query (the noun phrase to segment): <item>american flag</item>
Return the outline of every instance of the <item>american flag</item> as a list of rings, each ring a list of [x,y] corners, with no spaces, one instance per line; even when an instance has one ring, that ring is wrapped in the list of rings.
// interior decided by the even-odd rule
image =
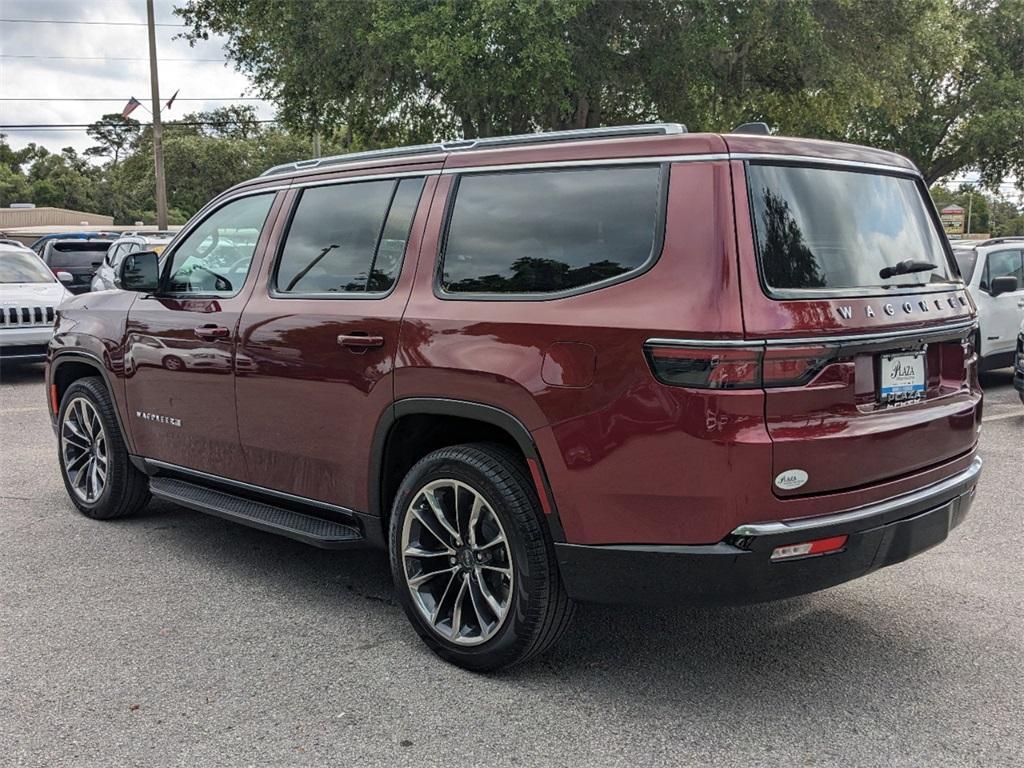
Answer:
[[[137,100],[133,95],[129,100],[124,108],[121,113],[123,118],[127,118],[135,109],[141,106],[141,102]]]

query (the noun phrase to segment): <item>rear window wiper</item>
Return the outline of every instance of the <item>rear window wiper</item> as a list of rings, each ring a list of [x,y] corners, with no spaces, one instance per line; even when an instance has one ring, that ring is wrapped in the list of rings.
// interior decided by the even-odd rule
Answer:
[[[880,278],[887,279],[894,276],[937,269],[937,265],[930,262],[919,260],[906,260],[897,263],[894,265],[885,267],[879,271]]]

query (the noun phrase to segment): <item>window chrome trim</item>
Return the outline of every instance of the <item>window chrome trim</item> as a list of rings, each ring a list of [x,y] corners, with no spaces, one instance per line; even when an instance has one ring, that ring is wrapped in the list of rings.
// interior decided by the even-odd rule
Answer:
[[[883,330],[875,332],[825,336],[807,336],[788,338],[757,338],[742,340],[695,339],[675,338],[650,338],[645,341],[645,345],[675,347],[746,347],[762,345],[767,346],[800,346],[860,342],[886,341],[890,339],[919,338],[969,331],[977,329],[977,322],[974,317],[964,321],[911,329]]]
[[[952,476],[918,490],[877,503],[830,515],[798,519],[787,522],[779,521],[741,525],[732,531],[731,536],[742,537],[772,536],[781,534],[811,532],[817,529],[862,521],[939,497],[951,492],[957,494],[942,503],[949,503],[959,496],[970,493],[979,478],[983,464],[982,458],[976,454],[968,468]]]

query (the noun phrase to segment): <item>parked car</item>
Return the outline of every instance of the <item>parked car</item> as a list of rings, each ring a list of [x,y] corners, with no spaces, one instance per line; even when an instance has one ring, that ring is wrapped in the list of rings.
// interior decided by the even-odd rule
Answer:
[[[110,245],[102,262],[92,279],[91,286],[92,291],[108,290],[116,287],[115,280],[119,266],[126,254],[147,250],[160,254],[174,236],[172,232],[153,232],[147,233],[127,232],[117,239]]]
[[[87,231],[75,232],[64,232],[45,235],[35,240],[31,245],[30,248],[42,257],[47,243],[53,240],[64,240],[105,238],[113,240],[120,236],[118,232],[95,231]]]
[[[1016,345],[1016,353],[1014,365],[1014,385],[1019,394],[1021,400],[1024,404],[1024,321],[1020,327]]]
[[[977,307],[979,326],[976,345],[982,371],[1013,366],[1018,327],[1024,320],[1024,236],[997,238],[979,241],[955,241],[951,243],[959,269]]]
[[[0,362],[31,362],[45,359],[47,347],[53,332],[56,311],[70,295],[57,276],[50,271],[33,251],[22,245],[0,244]],[[71,280],[70,275],[64,273],[63,280]]]
[[[72,501],[85,516],[104,519],[133,514],[153,496],[325,548],[373,545],[388,551],[397,595],[415,630],[444,659],[480,671],[519,662],[547,649],[566,629],[574,602],[727,603],[776,599],[830,587],[908,558],[943,541],[968,512],[982,465],[977,452],[982,397],[973,347],[976,314],[920,174],[909,160],[889,152],[828,142],[750,135],[687,134],[679,125],[646,125],[455,142],[286,164],[226,191],[199,212],[162,256],[140,251],[123,259],[119,290],[77,298],[61,313],[46,376],[62,475]],[[165,347],[181,355],[219,350],[229,370],[163,363]]]
[[[64,271],[72,275],[73,281],[67,287],[74,295],[89,292],[94,274],[100,267],[113,240],[106,238],[82,238],[73,240],[53,239],[45,244],[42,255],[44,262],[53,272]]]

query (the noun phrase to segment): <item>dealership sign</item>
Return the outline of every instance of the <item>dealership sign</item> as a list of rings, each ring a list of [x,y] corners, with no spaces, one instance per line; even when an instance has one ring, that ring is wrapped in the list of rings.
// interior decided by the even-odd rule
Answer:
[[[965,212],[963,208],[955,204],[951,204],[941,209],[940,214],[940,218],[945,232],[949,238],[961,238],[964,233],[964,228]]]

